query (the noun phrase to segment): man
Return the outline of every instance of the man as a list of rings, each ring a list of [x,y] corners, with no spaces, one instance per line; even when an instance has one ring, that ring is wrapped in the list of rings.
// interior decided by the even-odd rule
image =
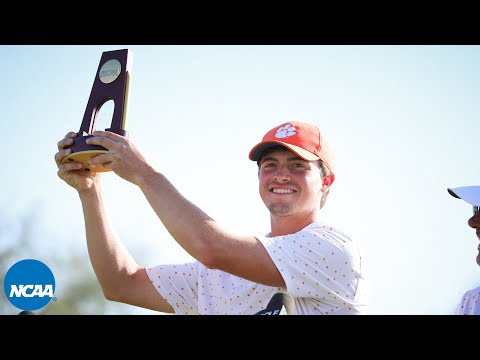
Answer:
[[[86,143],[106,147],[109,151],[89,160],[88,167],[93,170],[99,165],[109,168],[122,178],[139,187],[165,227],[173,237],[196,261],[187,264],[163,265],[147,268],[139,266],[121,243],[108,219],[103,199],[100,173],[83,171],[82,164],[72,162],[62,163],[62,159],[70,153],[68,146],[72,145],[76,133],[70,133],[58,143],[59,150],[55,156],[59,177],[78,191],[83,208],[89,256],[99,282],[107,299],[167,313],[186,314],[255,314],[264,310],[276,293],[287,293],[295,299],[294,314],[364,314],[364,269],[357,245],[347,235],[323,222],[319,214],[334,181],[332,154],[330,147],[318,127],[307,123],[291,121],[280,125],[267,132],[262,141],[251,149],[249,159],[258,163],[259,193],[270,213],[271,232],[264,236],[244,236],[231,233],[180,194],[164,175],[153,167],[132,141],[117,134],[104,131],[95,132]]]
[[[465,187],[449,188],[447,189],[450,194],[455,197],[463,200],[473,206],[473,216],[468,221],[468,225],[476,230],[477,237],[480,241],[480,186],[463,186]],[[461,301],[456,310],[455,314],[460,315],[480,315],[480,286],[466,292],[463,296]],[[478,247],[479,253],[476,257],[476,262],[480,267],[480,244]]]

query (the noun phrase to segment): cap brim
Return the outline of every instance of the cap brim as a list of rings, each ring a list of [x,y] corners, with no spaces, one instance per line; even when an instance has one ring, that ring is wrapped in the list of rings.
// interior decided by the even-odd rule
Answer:
[[[474,206],[480,206],[480,186],[466,186],[462,187],[452,188],[447,188],[449,194],[456,198],[457,198],[461,199]]]
[[[309,161],[316,161],[321,159],[317,156],[308,151],[304,150],[304,149],[294,145],[285,143],[281,141],[269,141],[267,142],[262,142],[256,145],[250,152],[249,156],[250,160],[254,161],[258,161],[261,157],[264,151],[271,147],[277,145],[281,145],[287,148],[303,159]]]

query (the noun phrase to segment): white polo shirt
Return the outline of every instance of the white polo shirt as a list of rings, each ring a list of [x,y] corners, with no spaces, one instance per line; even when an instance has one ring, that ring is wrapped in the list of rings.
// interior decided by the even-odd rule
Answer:
[[[285,280],[286,288],[264,286],[222,271],[209,269],[197,261],[184,264],[168,265],[160,265],[146,269],[148,276],[159,293],[173,308],[176,314],[225,315],[225,314],[250,315],[265,309],[272,296],[279,292],[287,293],[295,298],[295,315],[365,314],[366,295],[363,260],[356,242],[339,230],[318,221],[293,234],[273,237],[268,236],[257,236],[258,240],[262,243]]]
[[[470,290],[466,292],[463,296],[461,301],[457,307],[455,314],[458,315],[480,315],[480,286]]]

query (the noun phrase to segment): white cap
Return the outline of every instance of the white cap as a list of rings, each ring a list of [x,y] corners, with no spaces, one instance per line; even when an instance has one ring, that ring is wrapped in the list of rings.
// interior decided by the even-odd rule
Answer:
[[[480,206],[480,186],[463,186],[465,187],[449,188],[447,189],[450,194],[451,195],[457,198],[459,198],[474,206]]]

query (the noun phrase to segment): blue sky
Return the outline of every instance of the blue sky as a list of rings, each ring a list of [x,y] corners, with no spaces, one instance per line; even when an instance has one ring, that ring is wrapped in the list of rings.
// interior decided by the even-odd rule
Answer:
[[[126,45],[0,46],[0,99],[0,127],[3,172],[0,181],[0,216],[10,223],[34,210],[37,219],[34,240],[43,243],[42,251],[75,251],[88,259],[84,238],[82,213],[76,192],[58,179],[53,158],[57,142],[69,131],[78,131],[102,52],[128,48],[133,54],[133,58],[126,130],[160,171],[164,172],[185,196],[230,230],[245,234],[263,234],[269,231],[269,215],[258,195],[256,164],[248,160],[248,152],[270,128],[290,120],[314,122],[328,135],[336,154],[336,179],[322,214],[359,241],[367,268],[371,314],[452,314],[464,291],[480,284],[480,270],[475,262],[478,240],[466,223],[472,212],[470,205],[447,194],[446,187],[480,184],[477,156],[477,129],[480,112],[480,46],[400,45],[344,46],[192,45],[144,46]],[[151,266],[161,263],[189,261],[190,257],[170,237],[138,189],[109,173],[103,175],[110,214],[120,236],[140,264]],[[106,109],[98,121],[98,127],[109,127]]]

